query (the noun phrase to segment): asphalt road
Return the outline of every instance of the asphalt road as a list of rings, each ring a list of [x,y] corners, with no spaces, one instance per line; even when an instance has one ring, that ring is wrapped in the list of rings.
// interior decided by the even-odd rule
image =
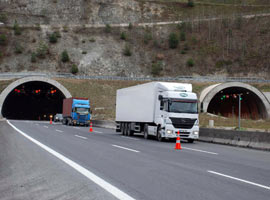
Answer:
[[[89,128],[85,127],[72,127],[55,124],[51,125],[48,123],[25,121],[9,121],[16,127],[24,133],[64,156],[108,183],[112,185],[129,196],[135,199],[152,200],[162,200],[185,199],[189,200],[198,199],[216,200],[220,199],[269,200],[270,192],[270,152],[260,151],[221,145],[199,142],[192,144],[182,142],[182,150],[175,151],[175,142],[158,142],[154,140],[146,140],[141,136],[125,137],[110,129],[94,128],[94,132],[89,133]],[[107,186],[101,183],[101,186],[96,186],[91,178],[91,187],[95,186],[104,191],[102,198],[113,199]],[[50,155],[45,158],[53,162],[58,159]],[[78,173],[76,177],[79,179],[85,176]],[[68,172],[76,169],[71,168],[65,175],[70,176]],[[68,168],[66,163],[62,162],[63,167]],[[35,148],[40,148],[35,143]],[[20,135],[21,139],[26,138]],[[39,156],[44,156],[44,152]],[[46,164],[42,167],[46,168]],[[98,197],[95,199],[102,199]]]

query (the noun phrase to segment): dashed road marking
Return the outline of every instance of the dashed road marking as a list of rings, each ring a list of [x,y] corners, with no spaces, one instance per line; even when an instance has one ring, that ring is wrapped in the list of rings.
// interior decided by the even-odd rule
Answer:
[[[94,131],[92,132],[99,133],[104,133],[99,131]]]
[[[48,126],[43,126],[44,128],[48,128]]]
[[[120,146],[116,145],[111,145],[114,147],[126,150],[138,153],[141,152],[133,149],[132,149]]]
[[[75,129],[81,129],[78,127],[72,127]]]
[[[221,176],[231,179],[235,180],[249,184],[260,187],[266,189],[270,190],[270,187],[268,186],[263,185],[249,181],[242,179],[227,175],[213,171],[208,170],[207,172]]]
[[[73,136],[83,139],[87,140],[86,139],[88,138],[82,136],[76,135]]]
[[[63,131],[61,130],[56,129],[57,132],[63,133]]]
[[[123,138],[132,140],[136,140],[137,141],[141,139],[138,139],[130,137],[124,136],[120,136]]]
[[[198,149],[189,148],[185,147],[182,147],[182,149],[187,149],[188,150],[195,151],[199,152],[206,153],[214,155],[218,155],[218,153],[211,152]]]

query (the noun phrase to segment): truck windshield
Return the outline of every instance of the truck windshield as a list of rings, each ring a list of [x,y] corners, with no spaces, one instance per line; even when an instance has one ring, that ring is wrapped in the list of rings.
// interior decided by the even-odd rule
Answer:
[[[169,112],[178,113],[198,113],[197,102],[195,101],[171,101],[169,104]]]
[[[84,108],[76,107],[75,110],[75,112],[82,114],[88,114],[89,113],[89,109],[88,108]]]

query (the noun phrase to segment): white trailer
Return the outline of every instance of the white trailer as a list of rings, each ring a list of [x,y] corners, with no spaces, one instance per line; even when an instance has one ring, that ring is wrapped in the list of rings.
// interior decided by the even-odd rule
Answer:
[[[192,142],[199,137],[199,125],[197,101],[198,101],[196,93],[192,93],[192,84],[161,82],[151,82],[148,83],[122,89],[117,90],[116,103],[116,114],[117,132],[122,132],[123,135],[131,136],[135,133],[143,132],[146,139],[150,136],[155,136],[160,142],[165,138],[176,138],[179,130],[181,139],[186,139],[190,142]]]

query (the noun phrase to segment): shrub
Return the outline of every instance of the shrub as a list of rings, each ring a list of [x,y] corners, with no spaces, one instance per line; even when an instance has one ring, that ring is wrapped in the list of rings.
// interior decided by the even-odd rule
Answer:
[[[3,54],[0,50],[0,58],[4,57],[3,56]]]
[[[126,44],[124,49],[123,50],[123,54],[126,56],[131,56],[132,54],[131,50],[129,45]]]
[[[20,54],[23,52],[23,47],[18,43],[16,43],[15,46],[15,53]]]
[[[87,51],[82,51],[82,54],[87,54]]]
[[[194,7],[195,5],[193,0],[188,0],[187,6],[190,7]]]
[[[89,40],[90,42],[94,42],[97,41],[93,38],[90,38]]]
[[[71,73],[73,74],[77,74],[79,71],[78,67],[76,66],[78,65],[73,64],[71,68]]]
[[[151,39],[152,41],[152,34],[149,32],[145,32],[144,37],[144,43],[147,44],[148,44]]]
[[[56,35],[57,34],[53,33],[49,35],[49,42],[52,43],[57,43],[57,39],[58,40]]]
[[[125,40],[127,39],[126,33],[125,32],[121,32],[120,39]]]
[[[85,43],[87,41],[83,40],[82,39],[82,43]]]
[[[39,45],[39,47],[38,47],[36,52],[36,56],[43,59],[44,57],[45,59],[47,52],[48,54],[48,47],[46,43],[41,42]]]
[[[106,23],[105,30],[106,33],[110,33],[111,31],[111,27],[108,23],[107,25]]]
[[[173,49],[177,48],[179,41],[177,35],[175,33],[171,33],[169,36],[169,47]]]
[[[195,65],[194,60],[191,58],[189,58],[186,63],[188,65],[186,66],[193,67]]]
[[[181,54],[186,54],[186,51],[185,50],[181,50]]]
[[[66,25],[64,25],[63,28],[63,32],[68,32],[69,30],[68,26]]]
[[[70,59],[67,51],[65,49],[61,54],[61,61],[65,63],[65,62],[69,62]]]
[[[34,51],[31,55],[31,62],[34,63],[37,61],[37,55]]]
[[[189,49],[188,43],[185,43],[184,46],[184,50],[186,51],[190,50]]]
[[[17,22],[16,20],[13,26],[14,34],[17,35],[21,35],[22,31]]]
[[[130,31],[133,27],[132,23],[129,23],[128,29],[130,29]]]
[[[54,33],[57,38],[61,38],[61,33],[59,31],[55,31]]]
[[[159,61],[160,62],[153,63],[152,66],[151,73],[155,76],[161,75],[160,74],[163,69],[162,66],[162,63]]]
[[[180,34],[180,39],[181,41],[185,41],[186,39],[186,33],[183,31],[181,31]]]
[[[5,46],[7,43],[7,38],[5,34],[1,34],[0,37],[0,44],[1,46]]]
[[[8,19],[6,14],[0,14],[0,22],[5,23],[7,22],[7,18]]]

